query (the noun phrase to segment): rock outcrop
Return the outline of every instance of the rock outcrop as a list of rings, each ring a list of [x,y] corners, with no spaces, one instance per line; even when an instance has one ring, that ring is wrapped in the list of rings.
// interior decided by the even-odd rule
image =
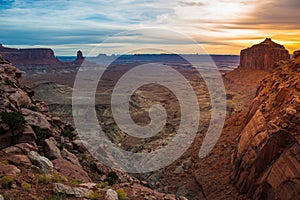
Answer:
[[[290,59],[290,57],[289,53],[285,48],[283,45],[278,44],[274,42],[269,38],[266,39],[266,40],[259,44],[255,45],[250,48],[245,49],[241,51],[240,60],[240,66],[241,68],[245,68],[257,70],[263,70],[270,71],[274,69],[275,65],[275,63],[281,60],[286,60]]]
[[[300,50],[296,51],[294,51],[293,58],[297,58],[300,57]]]
[[[76,66],[80,66],[84,59],[82,52],[80,51],[77,52],[77,59],[72,62],[61,62],[55,57],[54,52],[52,49],[46,48],[41,48],[21,49],[4,47],[1,43],[0,45],[0,54],[2,54],[3,58],[9,61],[15,66],[23,70],[31,69],[37,67],[44,69],[47,67],[53,68],[60,67]]]
[[[300,104],[300,57],[292,60],[278,63],[273,73],[261,82],[261,84],[257,91],[257,94],[251,105],[243,126],[242,127],[241,133],[237,149],[234,155],[233,163],[235,168],[233,178],[235,184],[241,193],[247,193],[254,199],[292,199],[298,199],[300,196]]]

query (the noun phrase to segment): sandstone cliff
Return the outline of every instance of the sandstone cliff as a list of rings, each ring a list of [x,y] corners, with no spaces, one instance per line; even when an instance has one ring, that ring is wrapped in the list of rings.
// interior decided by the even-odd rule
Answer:
[[[266,40],[259,44],[255,45],[250,48],[245,49],[241,51],[240,62],[240,67],[243,68],[258,70],[265,70],[270,71],[275,68],[274,67],[275,63],[281,60],[288,60],[290,57],[289,52],[284,48],[285,47],[274,42],[269,38],[266,39]]]
[[[3,58],[10,61],[13,65],[23,70],[29,70],[37,68],[42,69],[61,67],[80,66],[84,59],[82,52],[80,51],[77,52],[77,59],[72,62],[61,62],[56,58],[52,49],[46,48],[42,48],[22,49],[10,48],[4,47],[1,43],[0,46],[0,54],[2,54]]]
[[[123,199],[164,199],[175,200],[186,199],[183,197],[175,197],[175,195],[165,194],[154,191],[144,186],[147,184],[132,177],[125,173],[108,168],[92,157],[86,148],[85,142],[79,139],[74,128],[69,124],[64,123],[60,118],[52,116],[48,111],[44,103],[33,99],[34,92],[29,87],[21,88],[19,82],[22,73],[8,62],[0,56],[0,199],[26,200],[39,199],[110,199],[114,200]]]
[[[269,76],[263,80],[251,105],[245,121],[242,127],[241,134],[236,152],[235,152],[233,161],[235,166],[233,178],[235,184],[242,193],[247,193],[254,199],[300,199],[300,101],[300,57],[289,61],[283,61],[276,65],[276,70]]]

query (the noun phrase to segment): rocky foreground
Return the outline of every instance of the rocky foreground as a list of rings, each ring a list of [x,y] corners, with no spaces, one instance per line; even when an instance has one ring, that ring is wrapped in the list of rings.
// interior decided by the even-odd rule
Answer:
[[[19,82],[21,76],[21,72],[0,56],[0,111],[1,115],[0,128],[0,199],[67,199],[105,199],[109,200],[126,199],[185,199],[185,197],[175,197],[175,195],[165,194],[154,191],[148,188],[146,183],[133,178],[127,174],[107,168],[93,158],[85,148],[83,141],[79,140],[72,126],[63,122],[60,118],[51,116],[48,111],[44,103],[40,101],[34,101],[32,98],[34,93],[29,87],[21,88]]]

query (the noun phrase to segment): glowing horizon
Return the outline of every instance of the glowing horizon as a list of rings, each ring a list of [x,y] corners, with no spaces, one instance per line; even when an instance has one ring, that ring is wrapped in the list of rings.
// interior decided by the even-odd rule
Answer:
[[[291,55],[295,50],[300,49],[300,28],[299,15],[300,2],[296,0],[288,0],[284,2],[277,0],[268,0],[264,1],[254,0],[185,0],[169,1],[141,0],[103,1],[95,0],[79,1],[55,0],[51,1],[41,0],[0,0],[1,5],[0,10],[1,21],[0,42],[9,47],[28,48],[39,47],[52,48],[56,55],[74,55],[80,48],[86,56],[98,44],[110,36],[125,31],[141,28],[153,27],[170,29],[184,34],[194,39],[210,54],[225,54],[238,55],[240,50],[261,42],[268,37],[272,38],[275,42],[284,45]],[[134,42],[137,36],[132,35],[108,45],[104,48],[102,53],[111,54],[117,54],[125,51],[127,42]],[[165,48],[169,45],[173,48],[178,48],[178,53],[186,53],[193,54],[198,53],[187,44],[177,44],[172,42],[167,45],[160,41],[150,40],[156,43],[158,48]],[[144,41],[146,46],[149,41]]]

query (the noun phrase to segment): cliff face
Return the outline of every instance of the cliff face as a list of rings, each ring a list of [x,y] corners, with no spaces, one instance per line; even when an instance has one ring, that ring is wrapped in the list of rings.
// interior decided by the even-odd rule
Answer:
[[[58,65],[60,62],[55,58],[53,50],[51,49],[38,48],[34,49],[18,49],[3,47],[1,44],[0,48],[0,52],[5,59],[9,60],[13,64],[17,66],[22,65],[26,65],[30,64],[35,65]]]
[[[72,62],[61,62],[56,58],[52,49],[44,48],[21,49],[2,47],[4,46],[0,44],[0,53],[4,59],[8,60],[9,61],[15,66],[25,71],[39,69],[44,70],[63,67],[77,67],[81,65],[84,60],[84,58],[82,52],[80,51],[77,52],[77,59]]]
[[[274,67],[275,63],[281,60],[288,60],[290,57],[289,52],[284,48],[285,47],[274,42],[269,38],[266,39],[266,40],[259,44],[255,45],[250,48],[245,49],[241,51],[240,62],[240,66],[241,68],[245,68],[257,70],[263,70],[270,71],[274,69]]]
[[[297,199],[300,195],[300,99],[300,58],[282,62],[276,66],[276,70],[268,77],[262,81],[260,86],[257,91],[257,94],[251,105],[242,129],[237,149],[234,155],[234,183],[242,193],[247,193],[254,199]]]

